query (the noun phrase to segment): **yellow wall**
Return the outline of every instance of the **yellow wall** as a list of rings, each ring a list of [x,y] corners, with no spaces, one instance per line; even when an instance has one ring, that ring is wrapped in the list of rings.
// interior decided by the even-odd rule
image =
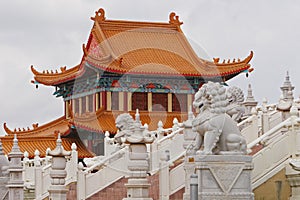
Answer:
[[[286,178],[285,173],[285,169],[282,170],[267,181],[253,191],[255,195],[255,200],[288,200],[291,193],[291,190],[287,179]]]

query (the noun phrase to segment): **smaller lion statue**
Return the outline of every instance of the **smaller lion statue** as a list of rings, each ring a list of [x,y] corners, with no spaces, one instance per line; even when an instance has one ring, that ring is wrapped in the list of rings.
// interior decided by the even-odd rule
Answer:
[[[122,144],[122,138],[126,136],[130,136],[133,132],[134,128],[134,123],[135,123],[131,115],[127,113],[122,113],[124,114],[121,114],[117,117],[115,122],[116,124],[117,129],[118,129],[117,133],[114,137],[115,141],[119,144]]]
[[[198,142],[198,147],[203,146],[203,150],[199,153],[207,155],[212,154],[246,154],[246,142],[241,134],[236,122],[227,114],[227,107],[229,103],[226,93],[226,89],[218,83],[210,82],[204,84],[195,95],[195,99],[192,105],[196,108],[199,108],[199,113],[196,117],[192,122],[192,127],[195,132],[199,133]]]
[[[239,122],[240,122],[245,112],[245,108],[242,104],[242,103],[244,100],[244,96],[243,91],[239,88],[235,86],[232,86],[227,89],[227,96],[229,103],[228,107],[227,105],[227,109],[226,113],[231,116],[234,121]]]

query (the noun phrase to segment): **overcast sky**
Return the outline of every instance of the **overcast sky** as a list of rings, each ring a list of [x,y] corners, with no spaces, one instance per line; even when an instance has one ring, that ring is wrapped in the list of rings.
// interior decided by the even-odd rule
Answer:
[[[105,1],[97,0],[8,0],[10,1],[0,1],[0,64],[1,68],[0,79],[1,98],[0,111],[0,123],[2,127],[5,121],[10,128],[31,126],[32,123],[44,124],[63,115],[63,103],[61,98],[57,99],[52,95],[54,88],[41,85],[38,90],[30,82],[33,78],[30,68],[30,64],[40,71],[47,69],[58,69],[62,66],[72,67],[79,63],[82,57],[82,44],[86,43],[93,23],[89,18],[101,7],[105,9],[107,19],[118,19],[142,21],[151,21],[168,22],[169,12],[174,11],[184,23],[181,27],[187,37],[194,43],[203,48],[209,57],[218,57],[222,59],[235,58],[245,58],[252,49],[255,53],[251,63],[254,70],[247,79],[244,73],[228,82],[229,84],[239,86],[246,92],[247,86],[251,82],[256,100],[261,101],[264,96],[272,103],[277,102],[280,96],[280,87],[283,82],[287,69],[290,73],[291,80],[295,87],[294,96],[298,99],[300,92],[300,70],[299,66],[300,60],[300,29],[299,25],[300,19],[300,1],[293,0],[281,1],[267,0],[269,1],[254,0],[250,1],[224,0],[163,1],[159,0],[145,1],[138,0],[134,1],[116,0]],[[0,128],[0,135],[4,131]]]

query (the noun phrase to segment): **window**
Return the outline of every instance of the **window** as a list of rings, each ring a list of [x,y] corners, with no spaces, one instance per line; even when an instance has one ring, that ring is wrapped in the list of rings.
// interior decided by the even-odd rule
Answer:
[[[94,112],[94,104],[93,100],[93,98],[94,100],[93,95],[89,95],[88,98],[88,111],[90,112]]]
[[[79,99],[74,99],[74,111],[75,113],[79,113]]]
[[[111,109],[114,110],[119,110],[119,93],[117,92],[111,92],[111,102],[112,100],[111,105],[112,106]]]
[[[187,110],[187,95],[185,94],[172,94],[172,111],[182,112],[186,112]]]
[[[152,110],[155,111],[167,111],[168,107],[168,100],[167,93],[152,93]]]
[[[81,111],[82,114],[86,112],[86,97],[81,97],[82,103],[81,102],[82,108],[82,113]]]
[[[132,110],[137,110],[135,109],[144,110],[148,110],[148,102],[147,93],[141,92],[136,92],[132,94]]]

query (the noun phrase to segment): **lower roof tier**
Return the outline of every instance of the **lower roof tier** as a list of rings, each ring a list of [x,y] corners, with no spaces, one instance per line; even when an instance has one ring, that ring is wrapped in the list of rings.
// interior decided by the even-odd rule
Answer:
[[[85,134],[94,133],[104,134],[108,130],[113,136],[117,131],[115,124],[115,119],[125,111],[108,111],[103,108],[99,108],[96,112],[85,113],[81,115],[72,116],[68,120],[64,117],[59,118],[51,122],[41,126],[36,126],[31,130],[20,129],[10,130],[4,123],[4,127],[7,134],[6,136],[0,138],[3,144],[5,154],[7,154],[11,151],[14,134],[17,134],[21,151],[23,152],[28,151],[30,159],[34,157],[34,153],[37,148],[40,152],[40,157],[45,157],[47,148],[54,149],[56,145],[57,133],[61,133],[63,147],[67,150],[71,150],[72,143],[75,143],[77,147],[79,158],[92,157],[96,154],[91,153],[77,134],[82,132],[83,129]],[[172,128],[174,118],[178,118],[178,121],[183,121],[187,119],[187,112],[164,112],[156,111],[154,112],[142,111],[139,113],[142,124],[148,123],[149,130],[157,130],[159,121],[161,121],[163,128]],[[136,111],[132,111],[128,113],[134,117]]]

